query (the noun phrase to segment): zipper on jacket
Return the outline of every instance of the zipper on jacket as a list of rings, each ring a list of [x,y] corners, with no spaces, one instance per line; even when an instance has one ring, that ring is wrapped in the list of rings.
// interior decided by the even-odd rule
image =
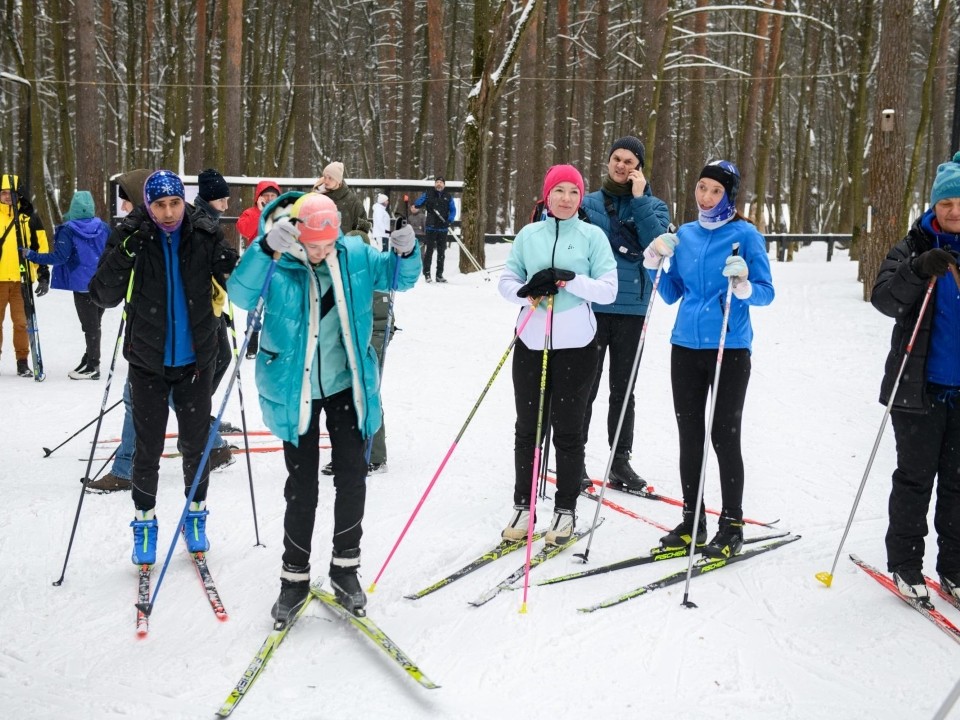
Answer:
[[[318,386],[321,399],[326,399],[322,381],[322,352],[320,347],[322,318],[321,313],[321,301],[323,294],[322,287],[316,270],[311,264],[310,269],[311,277],[317,288],[317,303],[318,326],[317,338],[315,343],[315,349],[318,379]]]
[[[171,335],[171,363],[176,363],[176,345],[175,314],[173,284],[171,274],[171,268],[173,267],[172,238],[169,233],[164,233],[166,238],[165,254],[167,255],[166,289],[167,293],[167,333]]]

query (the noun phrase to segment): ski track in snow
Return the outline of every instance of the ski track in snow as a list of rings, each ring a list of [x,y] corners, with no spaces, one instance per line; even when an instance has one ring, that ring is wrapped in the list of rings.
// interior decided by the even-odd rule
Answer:
[[[754,309],[753,371],[744,415],[745,513],[804,536],[800,541],[692,582],[689,595],[699,608],[683,608],[683,583],[589,615],[575,610],[687,566],[682,558],[547,587],[534,582],[583,567],[572,553],[584,551],[586,540],[532,571],[527,614],[519,614],[523,590],[505,592],[480,609],[466,604],[524,562],[520,550],[420,600],[404,599],[495,545],[512,506],[513,400],[509,361],[505,364],[369,600],[369,614],[441,689],[426,692],[354,629],[316,602],[296,624],[233,718],[486,718],[500,716],[680,717],[769,719],[928,717],[956,682],[956,645],[852,567],[848,551],[883,567],[887,493],[895,456],[891,428],[887,429],[830,590],[815,580],[815,572],[829,570],[884,411],[877,398],[892,323],[862,301],[855,266],[842,251],[825,263],[825,248],[806,247],[791,264],[772,262],[777,298],[771,307]],[[252,455],[261,547],[256,547],[245,459],[211,476],[208,562],[231,619],[221,624],[212,613],[181,541],[174,551],[145,640],[134,636],[136,572],[130,561],[130,494],[86,495],[64,585],[50,585],[60,574],[74,516],[93,427],[46,459],[41,451],[64,440],[99,410],[105,382],[74,382],[65,377],[82,353],[82,336],[69,293],[54,291],[37,302],[47,378],[41,385],[14,376],[8,325],[0,376],[5,415],[3,497],[0,507],[0,706],[9,718],[212,718],[271,628],[269,611],[279,589],[284,472],[282,453]],[[369,479],[361,581],[368,588],[507,347],[518,308],[498,298],[495,279],[459,275],[454,246],[447,286],[421,284],[396,298],[398,332],[389,353],[384,385],[390,472]],[[658,299],[654,306],[638,384],[634,466],[663,492],[678,498],[676,431],[669,382],[669,336],[676,310]],[[591,567],[648,551],[660,538],[657,529],[604,507],[605,525],[593,536]],[[163,459],[158,506],[161,563],[183,505],[180,459]],[[322,476],[312,561],[314,577],[325,575],[329,558],[333,490],[331,479]],[[588,469],[598,477],[607,462],[605,377],[587,450]],[[608,498],[667,526],[678,522],[679,508],[610,491]],[[250,362],[242,370],[248,427],[262,429]],[[120,314],[115,308],[103,316],[104,369],[113,349]],[[715,459],[710,457],[706,503],[719,506]],[[118,437],[122,418],[119,408],[105,417],[101,437]],[[108,406],[117,399],[127,366],[120,358]],[[488,246],[488,265],[502,263],[509,246]],[[234,394],[224,417],[240,425],[239,402]],[[596,505],[582,501],[578,524],[591,522]],[[935,567],[936,546],[931,533],[925,557],[928,573]],[[960,612],[940,601],[937,608],[960,624]],[[542,527],[553,506],[548,499],[537,506]]]

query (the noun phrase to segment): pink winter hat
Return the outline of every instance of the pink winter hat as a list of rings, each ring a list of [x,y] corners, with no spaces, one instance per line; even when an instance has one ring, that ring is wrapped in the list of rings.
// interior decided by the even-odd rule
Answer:
[[[544,201],[548,200],[550,193],[555,186],[563,182],[569,182],[575,184],[580,193],[580,202],[582,203],[584,192],[584,184],[583,179],[579,171],[573,165],[555,165],[548,169],[543,182],[542,197]]]

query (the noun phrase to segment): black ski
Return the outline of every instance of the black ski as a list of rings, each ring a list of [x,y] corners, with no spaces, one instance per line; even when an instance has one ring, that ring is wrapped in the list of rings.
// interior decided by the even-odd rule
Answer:
[[[629,558],[605,565],[540,581],[536,585],[548,585],[610,572],[665,560],[688,556],[687,548],[679,549],[675,548],[666,550],[659,548],[652,548],[649,554]],[[790,534],[787,531],[744,539],[744,544],[756,544],[785,537]],[[697,550],[698,554],[702,552],[703,545],[698,545]]]
[[[526,538],[517,541],[505,540],[501,541],[498,546],[471,561],[461,568],[423,589],[415,593],[404,596],[412,600],[416,600],[443,588],[463,577],[496,560],[508,554],[526,546]],[[533,540],[538,540],[544,536],[543,532],[534,533]]]
[[[776,549],[800,539],[800,535],[790,535],[770,543],[752,548],[730,558],[720,559],[702,559],[693,565],[691,577],[696,577],[751,558],[768,551]],[[580,612],[591,612],[616,605],[659,589],[686,581],[687,569],[682,569],[653,582],[626,592],[591,606],[579,609]]]

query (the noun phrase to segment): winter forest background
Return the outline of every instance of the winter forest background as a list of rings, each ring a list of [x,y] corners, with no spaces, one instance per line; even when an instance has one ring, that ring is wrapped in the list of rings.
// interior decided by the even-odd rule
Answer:
[[[90,189],[105,215],[109,175],[138,167],[182,167],[188,175],[212,165],[226,175],[315,177],[330,160],[342,160],[349,178],[464,179],[463,226],[466,245],[483,259],[483,232],[510,232],[522,226],[539,191],[544,170],[552,163],[569,162],[581,168],[589,188],[598,187],[613,138],[636,133],[647,145],[646,173],[654,191],[675,209],[675,223],[693,219],[693,181],[707,159],[732,158],[744,174],[740,202],[765,231],[851,233],[861,277],[874,277],[881,258],[907,228],[912,213],[923,209],[935,168],[957,148],[956,97],[960,5],[944,0],[761,0],[718,4],[700,0],[402,0],[195,0],[4,0],[0,68],[32,82],[29,106],[23,85],[0,83],[0,155],[5,169],[25,174],[27,127],[31,123],[31,195],[47,225],[58,223],[74,189]],[[238,191],[234,207],[250,203],[249,191]],[[881,114],[889,108],[896,112],[885,126]]]

